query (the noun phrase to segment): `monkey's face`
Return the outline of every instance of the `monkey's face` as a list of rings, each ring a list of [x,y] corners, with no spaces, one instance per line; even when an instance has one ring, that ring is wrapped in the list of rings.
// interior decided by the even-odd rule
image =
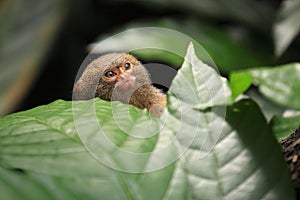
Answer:
[[[135,67],[131,64],[133,63],[127,62],[123,63],[119,64],[121,65],[110,67],[104,71],[104,73],[101,80],[107,84],[113,84],[116,90],[123,92],[129,91],[130,90],[134,88],[136,83],[135,84],[136,77],[132,75],[133,67]]]
[[[96,96],[98,96],[103,99],[108,100],[116,100],[127,101],[130,95],[138,88],[143,85],[147,84],[151,84],[150,78],[148,72],[141,63],[132,56],[128,54],[121,54],[112,62],[106,67],[101,75]]]

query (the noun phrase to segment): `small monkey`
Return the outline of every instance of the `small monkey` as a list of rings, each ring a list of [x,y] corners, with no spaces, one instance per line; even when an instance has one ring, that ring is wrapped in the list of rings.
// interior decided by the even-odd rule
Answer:
[[[136,58],[129,54],[125,53],[110,53],[101,56],[90,63],[84,71],[79,80],[75,83],[73,91],[73,96],[75,100],[82,100],[97,97],[107,101],[118,101],[135,106],[141,109],[146,109],[153,115],[157,117],[161,116],[166,105],[166,95],[152,85],[148,71],[146,69]]]

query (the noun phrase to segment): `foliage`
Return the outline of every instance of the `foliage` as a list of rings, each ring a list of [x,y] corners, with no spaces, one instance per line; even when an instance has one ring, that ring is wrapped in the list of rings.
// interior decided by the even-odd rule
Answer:
[[[124,0],[115,0],[104,3],[111,5],[120,4],[122,17],[129,16],[126,21],[104,30],[97,24],[99,33],[122,33],[106,40],[107,36],[102,34],[90,47],[98,47],[91,52],[98,54],[111,51],[128,51],[146,62],[159,62],[171,65],[179,70],[168,91],[168,104],[164,116],[160,119],[151,117],[146,111],[116,102],[108,102],[97,99],[75,102],[59,100],[52,103],[0,118],[0,188],[1,196],[6,199],[159,199],[293,199],[294,197],[289,175],[277,142],[291,134],[300,124],[299,112],[300,82],[299,56],[300,6],[297,0],[276,1],[234,0],[223,1],[209,0],[194,1],[162,0],[148,1]],[[11,67],[0,69],[7,74],[29,62],[34,67],[45,53],[64,14],[63,4],[46,2],[43,6],[33,7],[34,13],[26,17],[10,18],[17,12],[11,6],[0,8],[1,24],[8,18],[12,25],[6,24],[1,32],[0,39],[8,48],[1,48],[1,65]],[[12,77],[1,73],[0,78],[1,83],[0,92],[14,100],[18,100],[9,89],[15,83]],[[36,34],[30,34],[27,30],[38,30],[47,25],[43,36],[47,38],[31,48],[12,44],[16,41],[36,42]],[[158,35],[151,31],[152,26],[181,32],[181,37],[165,34]],[[133,12],[132,6],[155,14],[132,20]],[[150,46],[157,43],[163,49],[176,48],[176,52],[159,51],[151,49],[137,49],[142,45]],[[39,14],[38,21],[32,20],[31,26],[19,26],[23,20]],[[10,102],[1,97],[0,106],[0,115]],[[109,23],[102,18],[88,21],[95,27],[96,22]],[[13,4],[5,0],[0,6]],[[16,55],[18,59],[12,59],[8,55]],[[111,17],[121,18],[116,13]],[[186,49],[191,40],[195,46],[191,45]],[[217,68],[223,76],[217,74]],[[19,29],[12,29],[15,24]],[[98,46],[105,41],[105,46]]]
[[[300,72],[300,63],[292,63],[281,66],[278,66],[274,68],[268,67],[262,67],[244,71],[234,72],[230,75],[233,77],[232,84],[241,86],[239,84],[241,81],[246,89],[249,84],[253,82],[259,89],[259,91],[271,101],[285,107],[300,110],[300,103],[298,99],[300,98]]]
[[[116,102],[106,102],[99,99],[73,102],[59,100],[47,105],[38,107],[31,110],[13,114],[0,119],[0,141],[1,145],[0,160],[0,180],[1,192],[7,200],[21,197],[27,199],[35,199],[47,197],[49,199],[68,199],[86,197],[93,199],[235,199],[243,198],[252,199],[294,199],[288,172],[278,145],[272,135],[271,130],[256,103],[249,99],[232,102],[230,89],[227,80],[218,75],[216,71],[197,58],[192,45],[190,45],[183,64],[174,80],[168,93],[168,104],[163,119],[151,118],[146,111]],[[145,128],[149,122],[152,127],[162,128],[158,135],[157,128]],[[130,117],[134,121],[127,123],[121,123]],[[18,186],[25,183],[25,188]],[[26,188],[32,192],[24,192]],[[165,126],[161,126],[164,121]]]
[[[186,46],[191,40],[197,45],[196,52],[200,59],[211,66],[217,67],[221,74],[229,76],[233,99],[237,99],[246,94],[258,103],[268,121],[274,117],[284,118],[284,112],[291,110],[296,114],[299,109],[299,97],[300,93],[299,84],[300,80],[299,71],[299,44],[296,37],[299,32],[300,11],[298,0],[287,0],[276,4],[272,1],[262,1],[248,0],[242,3],[238,0],[232,0],[224,2],[203,0],[198,2],[180,1],[174,0],[171,5],[168,0],[146,2],[147,1],[126,0],[154,10],[159,6],[160,10],[175,9],[173,10],[189,13],[189,17],[177,17],[173,15],[157,19],[131,21],[117,29],[118,34],[104,40],[103,35],[89,47],[94,47],[93,52],[99,54],[114,51],[128,51],[147,62],[156,61],[165,63],[178,68],[182,62],[182,56]],[[183,35],[173,34],[158,34],[147,27],[158,27],[178,31]],[[177,49],[173,53],[150,48],[158,44],[160,49]],[[282,130],[280,138],[285,137],[292,133],[291,128],[288,132],[281,129],[276,130]],[[293,128],[300,127],[300,123],[296,116]],[[288,49],[294,39],[295,43]],[[140,47],[150,47],[146,50]],[[275,121],[270,126],[276,126]],[[138,29],[127,30],[130,28]]]

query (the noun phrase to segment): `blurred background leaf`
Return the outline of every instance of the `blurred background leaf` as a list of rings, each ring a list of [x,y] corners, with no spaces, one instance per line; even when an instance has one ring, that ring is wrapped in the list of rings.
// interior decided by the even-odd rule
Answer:
[[[274,26],[273,35],[274,33],[275,52],[277,56],[279,56],[285,52],[285,51],[293,40],[296,37],[300,30],[300,1],[298,0],[286,0],[284,1],[283,1],[280,9],[277,16]]]
[[[165,19],[163,20],[149,22],[145,21],[131,24],[118,30],[119,31],[126,31],[111,38],[107,39],[106,36],[100,38],[98,43],[94,43],[91,47],[91,51],[95,47],[95,52],[99,54],[116,51],[128,51],[140,47],[151,46],[151,44],[160,44],[161,49],[176,49],[181,56],[176,55],[172,53],[155,49],[143,49],[133,50],[132,53],[147,62],[160,61],[177,68],[182,64],[186,46],[192,39],[196,45],[198,42],[208,54],[202,52],[198,52],[200,57],[209,64],[214,65],[212,61],[213,60],[221,71],[226,74],[233,70],[242,69],[259,65],[270,62],[271,60],[270,54],[267,53],[267,49],[263,43],[257,43],[255,48],[259,48],[263,51],[256,52],[252,45],[255,39],[245,33],[241,30],[236,29],[233,27],[223,27],[223,30],[216,26],[198,22],[194,20],[177,20]],[[150,27],[160,27],[178,31],[189,36],[187,37],[182,35],[158,33],[145,30],[141,28],[133,31],[127,31],[129,28]]]
[[[158,7],[163,10],[173,9],[177,9],[185,12],[195,16],[203,17],[207,19],[216,20],[225,20],[235,22],[249,26],[255,29],[267,31],[270,26],[273,17],[275,13],[276,3],[271,5],[266,2],[261,1],[249,0],[240,1],[238,0],[229,0],[225,1],[213,0],[194,0],[190,1],[172,0],[156,0],[152,1],[142,0],[113,0],[119,2],[136,2],[149,7],[153,9],[157,9]]]
[[[13,110],[23,99],[30,87],[33,83],[42,66],[41,63],[54,39],[64,17],[65,16],[66,8],[63,1],[57,0],[47,0],[43,1],[35,0],[26,2],[19,0],[13,1],[5,0],[0,2],[0,25],[1,29],[0,36],[0,116],[1,116]]]

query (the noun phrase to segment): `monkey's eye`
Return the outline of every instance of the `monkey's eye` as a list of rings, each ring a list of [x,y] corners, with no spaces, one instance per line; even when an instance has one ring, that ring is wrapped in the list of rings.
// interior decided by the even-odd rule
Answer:
[[[129,70],[131,68],[131,64],[129,63],[125,63],[125,64],[124,66],[125,70]]]
[[[105,74],[106,77],[110,78],[116,75],[115,72],[111,71],[107,71]]]

